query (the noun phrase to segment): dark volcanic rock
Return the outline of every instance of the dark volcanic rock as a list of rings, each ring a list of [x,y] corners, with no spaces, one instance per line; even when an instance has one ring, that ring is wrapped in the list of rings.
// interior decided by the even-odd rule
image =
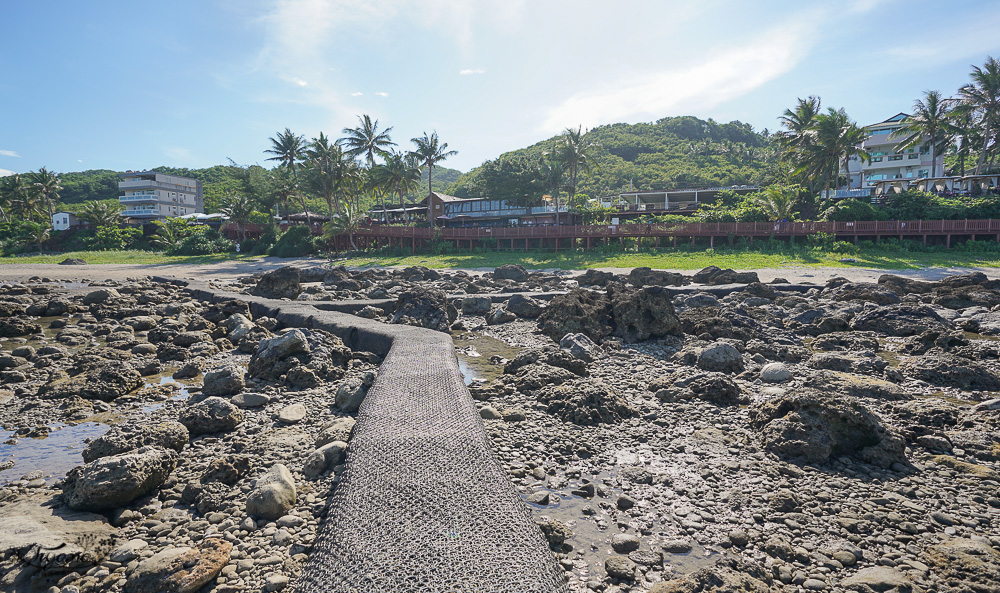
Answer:
[[[760,432],[765,448],[783,457],[798,458],[810,463],[823,463],[844,455],[854,455],[873,464],[886,467],[898,462],[905,463],[903,439],[890,431],[881,419],[856,400],[812,390],[807,390],[792,394],[787,394],[765,402],[750,409],[750,424]]]
[[[344,376],[346,365],[351,356],[351,351],[340,338],[322,330],[310,330],[294,329],[278,336],[261,341],[249,364],[249,377],[273,382],[285,381],[295,387],[303,388],[314,387],[325,381],[339,380]]]
[[[494,269],[493,273],[494,279],[511,280],[517,282],[522,282],[528,279],[528,273],[522,265],[518,264],[505,264]]]
[[[737,272],[731,269],[721,269],[716,266],[709,266],[692,275],[691,281],[695,283],[712,285],[735,284],[747,284],[760,282],[759,278],[756,272]]]
[[[578,380],[562,385],[549,385],[540,390],[537,396],[539,400],[547,405],[546,411],[566,421],[582,425],[617,422],[623,418],[631,417],[635,412],[618,392],[603,382],[594,380]]]
[[[674,309],[671,296],[668,290],[658,286],[647,287],[636,290],[620,284],[611,284],[608,289],[615,329],[614,334],[629,342],[634,342],[669,335],[681,334],[681,324]]]
[[[21,337],[42,332],[40,325],[19,317],[0,317],[0,337]]]
[[[898,304],[900,300],[899,296],[888,288],[873,283],[853,283],[849,282],[824,291],[823,296],[836,301],[856,301],[871,302],[880,305]]]
[[[191,405],[181,411],[178,421],[187,428],[191,436],[196,436],[221,432],[226,432],[232,430],[242,422],[244,417],[243,412],[230,401],[217,397],[210,397],[202,401]]]
[[[444,292],[437,290],[431,290],[420,288],[416,288],[404,292],[399,295],[392,323],[397,324],[405,324],[445,332],[449,332],[451,323],[457,318],[457,311],[448,301]]]
[[[272,299],[288,298],[295,299],[302,291],[299,269],[290,266],[286,266],[267,273],[263,275],[252,290],[250,294]]]
[[[188,441],[189,435],[187,428],[178,422],[166,421],[168,422],[119,425],[113,426],[108,432],[87,444],[82,453],[85,462],[90,462],[103,457],[120,454],[146,446],[153,446],[181,452]]]
[[[580,286],[605,286],[610,282],[614,281],[615,277],[613,273],[592,269],[588,269],[585,273],[576,278]]]
[[[690,279],[681,274],[659,270],[653,270],[648,267],[639,267],[632,270],[629,274],[629,282],[637,288],[641,288],[645,286],[683,286],[690,283]]]
[[[535,299],[518,294],[511,296],[506,305],[506,309],[520,318],[532,319],[538,317],[544,310],[544,306]]]
[[[143,384],[143,380],[139,372],[115,362],[108,361],[96,363],[87,370],[75,376],[54,381],[43,386],[39,391],[39,396],[47,398],[63,398],[77,396],[87,399],[96,399],[104,401],[111,401],[121,396],[140,388]]]
[[[75,510],[104,511],[125,506],[137,498],[150,494],[164,482],[177,463],[177,453],[171,450],[147,446],[128,453],[101,458],[85,465],[72,468],[63,483],[63,496],[67,505]]]
[[[921,334],[928,330],[934,330],[943,331],[952,329],[951,323],[944,319],[930,307],[919,305],[900,304],[881,307],[859,313],[852,321],[851,326],[854,330],[867,331],[873,331],[890,335],[903,337]]]
[[[583,333],[593,341],[598,342],[612,333],[611,318],[611,301],[605,293],[584,289],[574,289],[565,294],[554,297],[548,307],[538,318],[539,326],[544,334],[557,342],[568,333]]]
[[[541,362],[551,366],[560,367],[582,376],[587,375],[587,362],[575,356],[569,351],[553,347],[546,346],[524,350],[518,353],[516,357],[505,365],[504,374],[515,374],[524,367]]]
[[[946,354],[929,354],[909,360],[900,367],[905,375],[926,381],[933,385],[970,390],[995,391],[1000,390],[1000,377],[981,365],[975,362],[959,359]]]

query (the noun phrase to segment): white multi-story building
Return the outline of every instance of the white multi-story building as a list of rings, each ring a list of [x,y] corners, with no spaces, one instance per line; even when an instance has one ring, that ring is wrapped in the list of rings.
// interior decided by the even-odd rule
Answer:
[[[124,217],[148,220],[153,220],[204,212],[202,184],[199,180],[153,172],[139,172],[129,171],[121,175],[122,179],[119,183],[119,189],[124,194],[118,197],[125,210],[121,213]]]
[[[933,155],[929,141],[912,148],[899,150],[898,146],[905,137],[900,131],[909,115],[904,113],[900,113],[888,119],[865,127],[869,135],[862,146],[872,157],[870,162],[862,161],[855,157],[849,163],[850,180],[848,189],[870,189],[876,182],[898,179],[913,180],[930,177],[933,163],[937,162],[933,169],[936,176],[944,175],[943,155]]]

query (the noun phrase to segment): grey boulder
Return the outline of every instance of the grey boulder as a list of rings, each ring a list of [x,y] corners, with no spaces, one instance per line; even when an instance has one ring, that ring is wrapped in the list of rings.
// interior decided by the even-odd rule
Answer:
[[[71,469],[63,484],[63,495],[66,503],[71,509],[89,511],[104,511],[124,506],[138,498],[150,494],[163,483],[176,466],[178,457],[175,451],[151,446],[147,446],[131,452],[101,458],[82,466]]]

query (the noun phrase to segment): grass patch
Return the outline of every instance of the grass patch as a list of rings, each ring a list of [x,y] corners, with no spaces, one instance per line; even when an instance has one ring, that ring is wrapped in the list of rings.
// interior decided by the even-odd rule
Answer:
[[[504,264],[515,263],[534,269],[554,268],[571,270],[599,267],[614,267],[629,268],[646,266],[655,269],[698,270],[711,265],[727,268],[746,269],[794,267],[831,267],[900,270],[934,267],[1000,267],[1000,253],[972,253],[955,250],[944,252],[916,252],[898,249],[859,248],[857,252],[848,255],[823,249],[802,247],[775,251],[759,251],[748,249],[683,250],[662,249],[658,251],[620,252],[582,251],[505,251],[501,252],[481,250],[440,254],[377,253],[336,261],[349,266],[402,266],[421,265],[431,268],[493,268]],[[853,258],[855,262],[840,262],[845,258]]]
[[[7,264],[57,264],[67,258],[79,258],[90,264],[203,264],[254,258],[251,254],[221,254],[194,256],[170,256],[163,253],[138,250],[132,251],[85,251],[15,257],[6,257],[0,258],[0,265]]]

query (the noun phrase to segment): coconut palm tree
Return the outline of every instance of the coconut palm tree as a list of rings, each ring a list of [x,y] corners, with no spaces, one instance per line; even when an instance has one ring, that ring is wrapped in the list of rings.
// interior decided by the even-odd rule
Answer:
[[[433,167],[438,163],[458,154],[455,150],[448,150],[448,144],[440,142],[437,132],[433,131],[429,136],[425,131],[424,136],[410,139],[416,148],[410,153],[416,162],[427,168],[428,174],[428,221],[433,227],[433,216],[431,200],[429,196],[432,192],[432,179]]]
[[[246,233],[245,226],[250,220],[254,213],[253,203],[250,199],[240,194],[236,194],[228,197],[220,209],[221,213],[227,216],[232,223],[236,224],[241,243],[246,239]]]
[[[10,214],[19,220],[30,221],[40,216],[41,212],[37,193],[26,175],[14,174],[3,178],[3,192],[9,207]]]
[[[79,217],[92,225],[95,229],[106,226],[117,227],[121,220],[120,213],[122,209],[120,205],[116,202],[106,201],[92,201],[85,203],[78,214]]]
[[[46,209],[50,222],[55,212],[55,204],[59,199],[59,193],[62,189],[60,178],[45,167],[41,167],[37,172],[30,174],[30,178],[35,192],[40,199],[41,203]]]
[[[549,192],[554,199],[556,204],[556,224],[559,224],[560,195],[565,177],[565,172],[563,163],[559,158],[557,154],[550,151],[544,153],[538,164],[538,180],[545,190]]]
[[[380,132],[378,128],[378,120],[372,120],[368,114],[362,116],[358,116],[359,126],[355,128],[345,128],[341,131],[347,135],[336,142],[346,147],[346,153],[352,157],[365,156],[365,161],[369,168],[374,166],[375,156],[383,157],[387,152],[388,147],[397,146],[390,138],[389,133],[393,127],[387,128]]]
[[[344,166],[345,156],[340,146],[331,142],[321,131],[319,137],[312,140],[309,144],[306,151],[306,184],[315,194],[326,200],[328,207],[328,213],[331,217],[335,211],[335,199],[337,195],[337,185],[341,170]]]
[[[323,235],[327,240],[332,240],[343,234],[347,235],[352,248],[356,251],[358,248],[353,239],[353,235],[358,229],[360,225],[360,218],[356,213],[357,211],[349,204],[345,202],[340,209],[323,228],[324,232]]]
[[[987,151],[992,140],[991,134],[992,128],[1000,114],[1000,63],[992,57],[988,57],[983,67],[973,65],[971,75],[972,81],[959,89],[958,93],[966,108],[974,111],[983,130],[983,142],[975,171],[976,175],[980,174]]]
[[[405,207],[404,196],[408,193],[415,190],[419,187],[421,179],[421,172],[412,154],[406,154],[399,152],[393,151],[386,155],[384,164],[379,170],[378,176],[389,189],[397,195],[400,207]]]
[[[842,163],[847,171],[850,158],[855,157],[868,161],[872,158],[861,146],[866,137],[866,132],[850,119],[843,109],[828,108],[827,113],[816,116],[807,132],[810,137],[797,150],[799,166],[794,174],[804,174],[811,179],[822,179],[824,192],[827,196],[832,184],[834,186]]]
[[[911,149],[927,143],[930,149],[931,165],[930,177],[936,177],[936,155],[942,153],[950,142],[960,131],[952,122],[952,114],[951,101],[942,97],[938,91],[926,91],[924,100],[915,101],[912,115],[904,120],[903,126],[893,135],[903,137],[896,149],[900,150]]]
[[[298,181],[292,173],[290,168],[280,167],[271,172],[271,194],[277,209],[280,211],[283,210],[283,218],[287,223],[290,206],[289,202],[298,195],[299,191]]]
[[[280,165],[287,168],[295,175],[297,165],[303,159],[305,150],[304,136],[294,134],[288,127],[283,132],[279,132],[275,137],[269,139],[272,144],[271,148],[264,151],[265,153],[274,155],[266,160],[279,161]]]
[[[24,226],[24,239],[26,245],[33,245],[37,246],[39,253],[43,252],[42,244],[49,239],[51,228],[48,224],[29,221]]]
[[[772,185],[764,189],[755,200],[773,221],[793,220],[795,216],[795,207],[798,191],[797,186],[787,187]]]
[[[567,128],[559,138],[554,152],[562,163],[564,169],[568,175],[568,190],[571,198],[577,193],[578,181],[578,175],[582,173],[589,176],[596,166],[593,160],[593,153],[597,145],[585,137],[582,131],[582,125],[575,129]]]
[[[775,133],[776,138],[783,151],[783,157],[789,161],[794,169],[799,169],[802,165],[802,158],[813,138],[810,131],[816,123],[816,119],[821,113],[821,98],[814,96],[810,96],[806,99],[798,98],[795,109],[786,109],[779,121],[787,130]],[[807,179],[807,185],[814,191],[816,186],[816,179]]]

